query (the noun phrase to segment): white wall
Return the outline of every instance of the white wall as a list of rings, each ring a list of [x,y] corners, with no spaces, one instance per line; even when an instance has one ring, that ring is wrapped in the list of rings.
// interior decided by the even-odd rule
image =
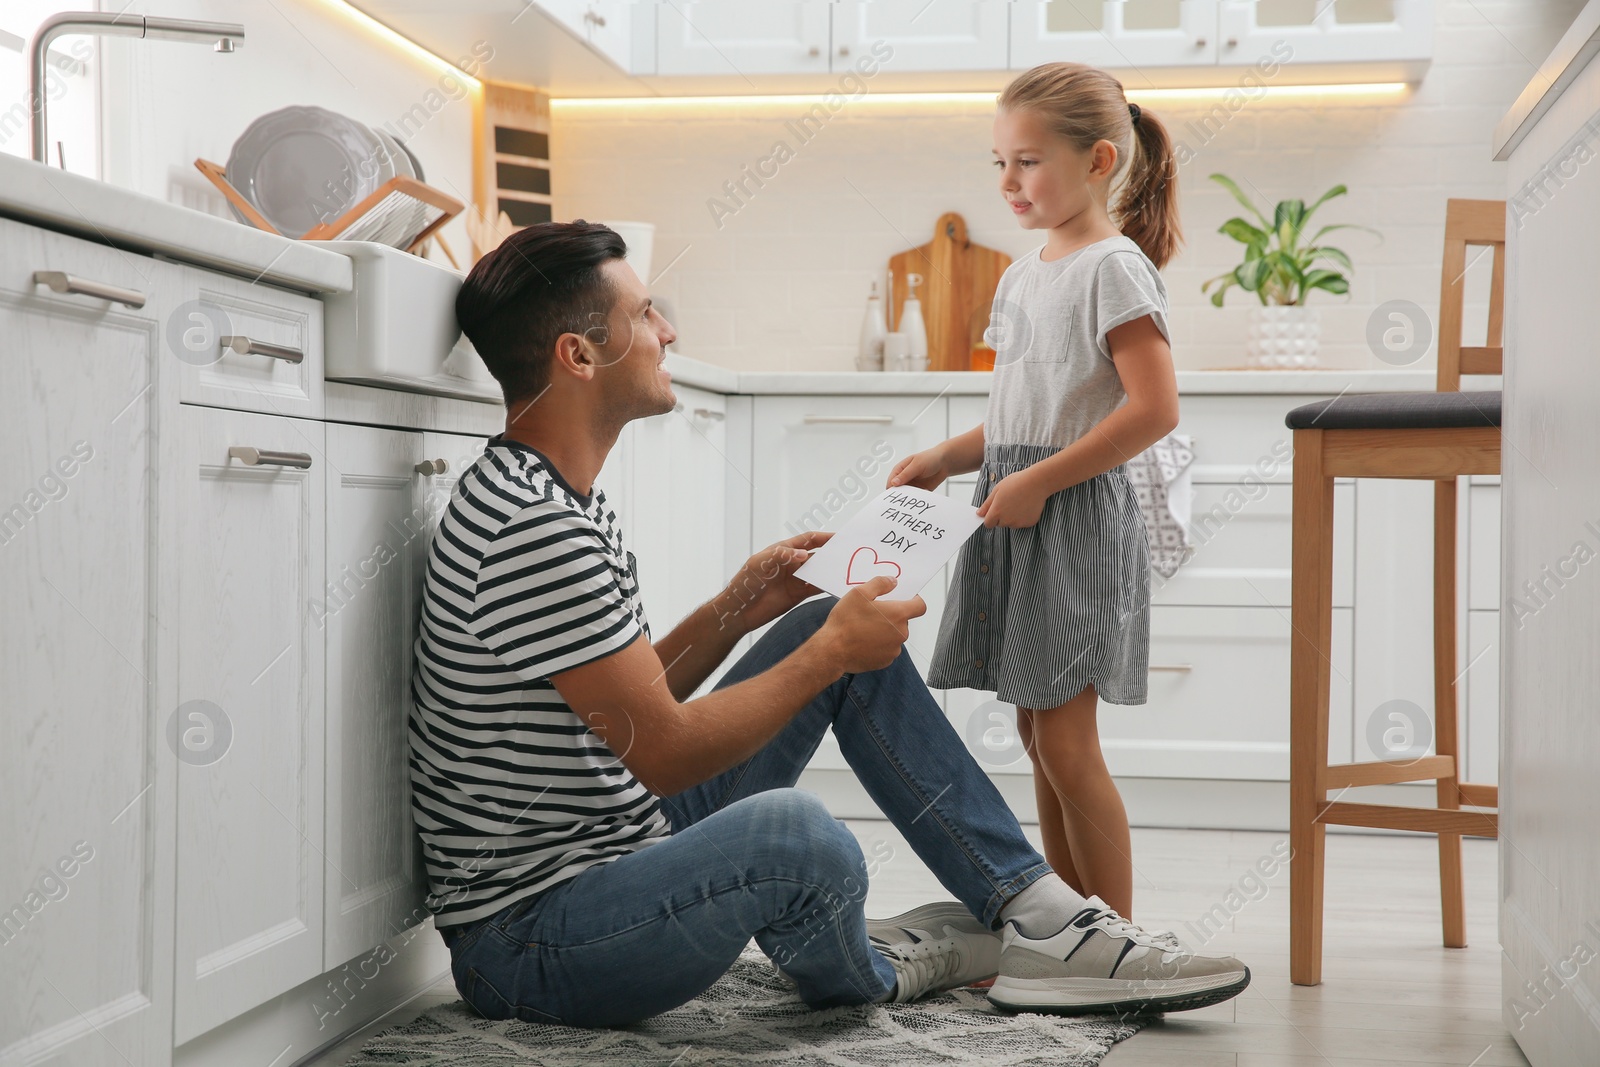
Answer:
[[[334,6],[321,0],[136,0],[128,9],[135,13],[243,23],[247,41],[233,54],[216,54],[207,46],[178,42],[104,39],[103,175],[110,183],[228,217],[225,203],[193,165],[196,156],[225,164],[234,141],[257,116],[289,105],[318,105],[374,126],[395,125],[416,103],[444,100],[408,143],[423,165],[427,182],[470,205],[472,96],[453,99],[439,91],[442,68],[371,33]],[[460,218],[445,227],[446,239],[465,267],[470,248]]]
[[[68,71],[55,64],[47,65],[45,91],[49,162],[55,166],[63,157],[68,171],[93,177],[99,174],[99,140],[96,122],[98,79],[92,40],[79,37],[60,38],[51,48],[51,55],[72,62]],[[31,102],[26,48],[41,21],[62,8],[58,0],[5,0],[0,5],[0,152],[31,159]]]
[[[992,105],[847,106],[803,146],[783,126],[806,108],[793,102],[721,108],[554,110],[552,147],[555,217],[643,219],[658,224],[653,257],[657,271],[684,253],[655,287],[675,312],[682,353],[743,370],[849,369],[870,279],[881,277],[889,256],[927,241],[941,211],[960,211],[974,240],[1017,256],[1042,244],[1042,234],[1020,230],[999,196],[991,167]],[[1324,365],[1386,368],[1365,346],[1367,320],[1380,302],[1405,298],[1436,315],[1444,212],[1447,197],[1505,198],[1504,164],[1491,161],[1491,130],[1582,5],[1576,0],[1439,0],[1434,63],[1415,90],[1380,100],[1338,97],[1256,101],[1243,108],[1204,146],[1185,127],[1211,109],[1213,102],[1160,103],[1152,108],[1197,153],[1180,171],[1181,218],[1189,244],[1164,271],[1172,303],[1175,361],[1181,370],[1242,364],[1246,295],[1234,290],[1222,311],[1210,306],[1200,284],[1237,264],[1239,245],[1215,231],[1238,207],[1207,175],[1217,171],[1254,183],[1266,198],[1311,200],[1341,181],[1352,193],[1323,207],[1317,219],[1373,226],[1384,240],[1349,230],[1332,235],[1356,262],[1349,299],[1316,293],[1310,302],[1321,310]],[[741,168],[765,156],[780,137],[797,150],[745,207],[718,227],[706,205]],[[1487,283],[1487,260],[1469,273],[1469,298]],[[1469,306],[1467,344],[1483,329]]]

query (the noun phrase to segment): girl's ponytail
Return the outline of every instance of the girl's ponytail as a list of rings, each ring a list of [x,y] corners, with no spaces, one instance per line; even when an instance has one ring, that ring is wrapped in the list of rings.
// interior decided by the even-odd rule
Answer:
[[[1163,124],[1148,110],[1140,109],[1131,121],[1134,149],[1130,166],[1114,211],[1114,218],[1124,235],[1135,241],[1158,269],[1164,267],[1176,252],[1182,240],[1177,208],[1177,165],[1170,139]]]
[[[1132,109],[1117,78],[1102,70],[1079,63],[1057,62],[1038,65],[1015,78],[996,101],[1001,110],[1031,109],[1040,115],[1051,129],[1084,152],[1103,139],[1118,147],[1117,173],[1124,177],[1109,213],[1123,234],[1133,240],[1158,269],[1163,268],[1183,243],[1177,208],[1177,162],[1165,126],[1148,111]]]

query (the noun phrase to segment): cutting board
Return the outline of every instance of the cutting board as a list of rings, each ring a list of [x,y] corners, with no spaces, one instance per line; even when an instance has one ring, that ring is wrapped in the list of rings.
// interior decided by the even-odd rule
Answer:
[[[908,294],[908,274],[919,274],[923,280],[917,289],[928,336],[929,369],[937,371],[970,371],[972,350],[989,324],[991,305],[1000,276],[1012,261],[1008,254],[970,242],[963,216],[951,211],[938,218],[931,242],[890,257],[891,291],[888,317],[890,330],[898,330],[903,303]]]

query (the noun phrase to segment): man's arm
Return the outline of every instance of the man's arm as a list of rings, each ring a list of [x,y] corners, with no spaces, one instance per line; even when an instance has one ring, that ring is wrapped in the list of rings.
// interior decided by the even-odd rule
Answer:
[[[667,635],[654,644],[654,653],[662,668],[668,688],[675,700],[684,700],[695,691],[726,658],[747,630],[741,626],[730,625],[718,607],[719,598],[699,606]]]
[[[845,674],[881,669],[894,661],[907,637],[908,620],[927,611],[921,597],[880,603],[875,599],[894,587],[891,579],[877,578],[842,597],[821,629],[784,660],[757,676],[684,703],[675,695],[654,647],[640,638],[613,654],[550,677],[561,696],[647,789],[659,796],[671,796],[731,768],[759,751],[812,699]]]

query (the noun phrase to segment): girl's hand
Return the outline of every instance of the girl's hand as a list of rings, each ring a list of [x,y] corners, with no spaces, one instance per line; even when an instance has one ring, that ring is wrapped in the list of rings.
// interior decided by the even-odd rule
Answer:
[[[995,485],[976,513],[984,519],[985,527],[1027,528],[1037,524],[1050,493],[1041,488],[1027,469],[1005,476]]]
[[[886,483],[886,488],[908,485],[928,491],[936,490],[949,476],[948,464],[939,448],[933,448],[909,456],[899,462],[893,469]]]

